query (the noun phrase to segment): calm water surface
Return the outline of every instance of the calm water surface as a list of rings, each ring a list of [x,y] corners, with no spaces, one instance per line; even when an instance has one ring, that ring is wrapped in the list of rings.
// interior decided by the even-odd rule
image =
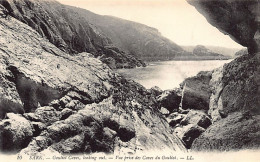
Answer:
[[[116,71],[121,74],[127,78],[132,79],[141,84],[146,88],[150,88],[154,86],[157,86],[164,90],[169,89],[171,89],[179,86],[179,85],[184,79],[188,77],[195,76],[198,72],[203,71],[209,71],[224,65],[224,64],[229,62],[233,60],[212,60],[208,61],[172,61],[154,62],[150,62],[148,66],[147,67],[131,69],[120,69]]]

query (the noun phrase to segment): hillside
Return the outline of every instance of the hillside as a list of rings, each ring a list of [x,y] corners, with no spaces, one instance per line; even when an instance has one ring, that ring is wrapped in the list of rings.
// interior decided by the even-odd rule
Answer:
[[[81,52],[89,52],[100,58],[111,67],[116,68],[141,66],[145,65],[139,60],[141,59],[146,61],[153,60],[166,60],[174,58],[177,53],[183,52],[182,48],[176,44],[161,35],[156,29],[137,23],[113,17],[98,15],[86,10],[74,7],[63,5],[56,1],[52,0],[9,0],[11,1],[1,0],[0,2],[7,10],[12,11],[11,15],[30,26],[48,39],[52,43],[59,48],[64,51],[74,54]]]
[[[224,56],[233,57],[236,55],[234,54],[240,50],[242,49],[238,48],[230,48],[215,46],[204,45],[204,47],[205,47],[212,52],[224,55]],[[183,49],[189,52],[193,52],[193,50],[197,47],[195,46],[181,46]]]
[[[73,55],[82,52],[87,52],[91,53],[105,63],[111,68],[132,68],[146,65],[142,61],[175,60],[203,60],[228,59],[225,57],[219,57],[207,55],[195,55],[188,51],[183,50],[179,45],[162,36],[157,29],[138,23],[110,16],[105,16],[99,15],[84,9],[64,5],[54,0],[1,0],[0,2],[10,13],[13,16],[19,20],[27,24],[44,36],[58,48]]]
[[[162,36],[157,29],[138,23],[110,16],[102,16],[98,15],[86,10],[74,7],[70,7],[70,9],[83,15],[90,22],[102,30],[103,33],[110,38],[115,45],[128,52],[146,61],[157,60],[163,60],[174,59],[175,55],[183,52],[185,51],[179,46],[177,44]]]
[[[216,52],[214,52],[206,47],[202,45],[199,45],[195,46],[186,46],[182,48],[188,52],[184,52],[176,56],[175,59],[176,59],[185,60],[183,59],[190,60],[224,60],[232,58],[232,57],[228,55],[224,55]]]
[[[40,35],[44,36],[52,43],[57,47],[63,51],[70,53],[72,55],[82,52],[87,52],[92,53],[95,57],[99,57],[102,61],[106,63],[112,68],[130,68],[138,66],[143,66],[144,63],[132,55],[121,50],[114,46],[110,39],[111,38],[106,37],[102,31],[98,28],[91,24],[85,17],[63,5],[53,0],[1,0],[0,3],[1,4],[10,12],[10,15],[27,24],[37,31]]]

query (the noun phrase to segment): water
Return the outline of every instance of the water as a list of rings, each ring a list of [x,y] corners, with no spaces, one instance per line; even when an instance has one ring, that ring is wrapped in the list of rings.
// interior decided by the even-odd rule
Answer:
[[[198,72],[203,71],[209,71],[219,67],[233,60],[209,60],[205,61],[170,61],[154,62],[150,62],[148,66],[146,67],[131,69],[120,69],[116,71],[121,74],[127,78],[132,79],[141,84],[146,88],[150,88],[154,86],[158,86],[159,87],[163,90],[170,89],[172,89],[179,86],[179,85],[184,79],[188,77],[195,76]]]

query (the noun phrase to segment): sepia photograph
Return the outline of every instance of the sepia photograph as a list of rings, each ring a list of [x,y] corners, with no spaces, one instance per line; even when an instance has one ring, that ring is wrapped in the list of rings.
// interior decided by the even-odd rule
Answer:
[[[0,0],[0,161],[7,162],[19,161],[23,162],[44,161],[70,161],[107,162],[158,161],[168,162],[172,161],[199,162],[217,161],[222,162],[260,162],[260,0]]]

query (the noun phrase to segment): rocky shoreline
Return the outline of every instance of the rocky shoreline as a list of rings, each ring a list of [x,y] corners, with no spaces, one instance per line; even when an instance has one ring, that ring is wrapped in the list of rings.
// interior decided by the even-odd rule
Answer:
[[[92,54],[83,51],[76,55],[72,55],[67,50],[63,50],[47,38],[43,37],[39,32],[11,16],[9,19],[0,18],[0,105],[1,112],[0,129],[0,151],[4,153],[35,155],[44,155],[47,151],[56,154],[90,154],[100,152],[111,154],[133,154],[146,151],[162,151],[175,152],[200,151],[225,151],[251,149],[259,149],[260,145],[259,135],[260,125],[260,90],[260,75],[259,31],[259,27],[249,30],[251,38],[241,38],[245,31],[240,29],[249,28],[248,24],[237,20],[232,23],[239,23],[234,33],[230,32],[236,38],[238,42],[249,47],[249,54],[241,56],[222,67],[209,72],[201,72],[196,76],[188,78],[181,84],[179,89],[162,91],[157,87],[146,89],[136,82],[128,80],[112,71],[110,67]],[[237,12],[241,4],[234,5],[227,3],[222,3],[227,7],[220,16],[226,15],[228,10]],[[248,13],[249,10],[242,10],[254,24],[260,21],[254,17],[259,16],[257,12]],[[216,26],[228,32],[230,25],[217,25],[218,21],[212,21]],[[207,9],[213,6],[210,2],[202,13],[215,12]],[[255,11],[254,3],[243,2],[248,7]],[[218,19],[219,15],[213,13],[211,20]],[[194,5],[201,5],[199,0]],[[226,22],[231,17],[225,17]],[[33,5],[28,1],[27,6]]]
[[[254,74],[249,77],[244,77],[248,73],[248,69],[257,70],[257,68],[250,68],[242,64],[246,64],[252,67],[259,66],[259,53],[255,57],[247,58],[250,57],[246,55],[238,58],[227,64],[210,72],[200,72],[197,76],[188,78],[181,84],[179,89],[163,91],[159,90],[159,88],[151,88],[159,94],[156,98],[160,106],[160,110],[169,124],[177,135],[184,143],[186,148],[195,151],[225,151],[245,149],[259,149],[259,141],[257,137],[260,135],[258,131],[260,127],[259,120],[259,98],[257,90],[254,88],[255,84],[249,85],[244,84],[254,81]],[[229,76],[231,75],[235,76],[239,70],[241,79],[245,81],[240,81],[241,85],[234,81],[235,78]],[[248,88],[247,97],[243,94],[237,92],[245,88],[246,85]],[[237,67],[240,66],[241,70]],[[254,72],[250,72],[252,75]],[[228,95],[228,99],[225,97]],[[250,100],[250,102],[245,101]]]

